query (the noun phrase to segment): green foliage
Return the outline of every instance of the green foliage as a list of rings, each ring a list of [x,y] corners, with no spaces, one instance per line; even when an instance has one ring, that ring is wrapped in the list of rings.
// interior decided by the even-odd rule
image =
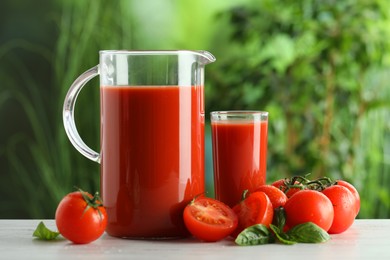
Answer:
[[[113,4],[106,1],[94,1],[94,5],[88,1],[58,1],[59,6],[52,6],[52,10],[55,14],[52,21],[59,29],[51,50],[37,44],[24,44],[20,46],[13,44],[13,48],[8,48],[7,44],[1,46],[4,53],[4,60],[14,66],[2,67],[3,77],[7,83],[1,97],[8,97],[7,101],[15,106],[20,107],[23,120],[27,121],[27,128],[10,135],[2,148],[4,156],[8,163],[9,173],[6,177],[7,184],[2,189],[2,201],[1,215],[7,217],[17,217],[50,218],[54,217],[55,209],[61,198],[69,192],[73,190],[76,185],[92,192],[100,189],[99,165],[83,158],[71,145],[65,134],[62,122],[62,108],[65,95],[69,87],[79,74],[98,63],[98,50],[107,48],[118,49],[131,47],[131,37],[125,33],[131,23],[122,23],[119,18],[131,20],[129,16],[123,18],[122,9],[124,1]],[[76,110],[76,119],[80,133],[88,144],[98,150],[99,144],[99,84],[95,81],[90,82],[91,87],[80,94]],[[26,67],[21,57],[16,55],[20,52],[34,53],[34,62],[41,62],[44,58],[50,65],[48,71],[51,76],[35,78],[32,70]],[[13,109],[11,105],[4,104],[4,108]],[[2,113],[2,119],[7,115]]]
[[[235,7],[222,16],[232,29],[231,38],[232,53],[216,64],[212,69],[213,86],[208,94],[208,103],[212,110],[231,109],[257,109],[270,111],[268,156],[269,162],[267,175],[270,180],[290,175],[311,173],[317,175],[348,179],[362,191],[364,203],[370,204],[377,200],[372,207],[385,206],[381,216],[389,215],[390,193],[382,188],[375,198],[366,198],[378,186],[390,184],[389,179],[378,181],[388,175],[389,167],[386,152],[390,144],[390,136],[389,125],[383,122],[390,116],[389,95],[390,91],[382,74],[389,74],[390,48],[390,2],[378,0],[370,1],[287,1],[263,0]],[[375,216],[374,210],[363,207],[361,217]],[[374,142],[377,146],[369,145],[369,150],[366,143]]]

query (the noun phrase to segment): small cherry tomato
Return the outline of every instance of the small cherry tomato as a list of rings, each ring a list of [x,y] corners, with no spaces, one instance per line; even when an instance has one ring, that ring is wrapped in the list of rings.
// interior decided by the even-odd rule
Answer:
[[[285,186],[286,179],[280,179],[278,180],[273,182],[271,185],[281,190],[282,191],[284,191],[286,188],[286,184]]]
[[[360,210],[360,196],[356,188],[351,184],[346,181],[342,180],[337,180],[336,184],[345,187],[351,192],[354,197],[355,211],[355,217],[357,216]]]
[[[86,192],[80,190],[68,194],[60,201],[55,214],[55,219],[58,230],[63,237],[77,244],[84,244],[89,243],[99,238],[104,233],[107,223],[107,213],[101,202],[100,198],[97,193],[93,196]]]
[[[282,191],[276,187],[271,185],[260,185],[256,190],[256,191],[260,191],[265,193],[267,195],[271,202],[273,207],[273,209],[277,208],[281,206],[284,206],[288,199],[286,194]]]
[[[197,197],[186,206],[183,213],[184,223],[190,233],[195,237],[201,240],[209,242],[214,242],[222,239],[228,236],[236,229],[238,222],[237,216],[230,207],[220,201],[205,197]]]
[[[238,218],[238,226],[236,230],[233,234],[233,237],[236,237],[241,231],[250,226],[257,224],[262,224],[268,227],[272,222],[274,213],[271,201],[265,193],[260,191],[252,193],[239,203],[233,207],[233,211],[237,214]]]
[[[293,183],[299,187],[294,187],[288,188],[287,185],[288,187],[287,183],[291,181],[288,179],[281,179],[272,183],[271,185],[274,186],[279,189],[286,194],[287,198],[289,198],[296,193],[306,188],[302,185],[297,182]]]
[[[301,190],[293,195],[286,203],[284,207],[286,214],[286,222],[287,226],[291,228],[299,224],[307,222],[312,222],[320,227],[326,231],[328,231],[332,224],[334,215],[334,212],[332,204],[328,197],[326,197],[323,193],[313,190]]]
[[[336,234],[341,233],[347,230],[353,223],[356,216],[355,198],[351,192],[345,187],[338,185],[333,185],[323,190],[322,193],[326,195],[330,200],[333,206],[334,212],[334,216],[332,224],[328,232],[331,234]]]

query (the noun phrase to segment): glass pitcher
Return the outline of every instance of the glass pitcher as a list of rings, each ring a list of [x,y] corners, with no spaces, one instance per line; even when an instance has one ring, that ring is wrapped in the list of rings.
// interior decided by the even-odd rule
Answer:
[[[204,65],[216,61],[212,54],[205,51],[134,51],[109,50],[100,52],[100,61],[98,65],[83,73],[71,86],[65,99],[63,111],[64,126],[69,139],[78,151],[88,158],[101,164],[101,191],[102,199],[108,215],[107,234],[118,237],[154,239],[182,237],[188,235],[182,219],[182,213],[185,206],[194,196],[204,193]],[[91,149],[83,142],[76,129],[74,118],[74,108],[77,96],[88,80],[100,74],[101,130],[101,149],[99,153]]]

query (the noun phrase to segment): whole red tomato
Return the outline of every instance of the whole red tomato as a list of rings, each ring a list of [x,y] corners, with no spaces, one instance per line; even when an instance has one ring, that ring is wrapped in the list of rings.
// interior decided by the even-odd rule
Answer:
[[[307,222],[312,222],[320,227],[326,231],[328,231],[332,224],[334,215],[334,210],[331,201],[323,193],[313,190],[301,190],[293,195],[286,203],[284,207],[286,214],[286,225],[291,228],[299,224]]]
[[[284,206],[288,199],[287,195],[282,191],[276,187],[271,185],[260,185],[256,190],[256,191],[260,191],[265,193],[268,197],[269,198],[274,209],[275,209],[281,206]]]
[[[341,233],[348,229],[353,223],[356,216],[356,211],[355,198],[351,192],[346,188],[342,186],[338,185],[333,185],[323,190],[322,193],[326,195],[330,200],[333,206],[334,212],[334,216],[333,221],[328,233],[332,234],[336,234]]]
[[[67,239],[77,244],[84,244],[89,243],[99,238],[104,233],[107,223],[107,214],[97,193],[93,196],[86,192],[80,190],[68,194],[61,200],[57,208],[55,216],[56,224],[59,232]]]
[[[357,216],[360,210],[360,196],[356,188],[351,184],[346,181],[342,180],[339,180],[335,183],[338,185],[345,187],[351,192],[354,197],[355,212],[355,216]]]
[[[268,227],[272,222],[274,213],[271,201],[265,193],[260,191],[257,191],[250,194],[243,200],[238,204],[233,207],[233,211],[237,214],[238,218],[238,225],[236,231],[231,235],[235,237],[242,231],[246,228],[253,225],[258,224],[262,224]]]
[[[222,239],[228,236],[236,229],[238,221],[237,217],[231,208],[220,201],[205,197],[197,197],[186,206],[183,213],[184,223],[190,233],[195,237],[201,240],[209,242],[214,242]]]

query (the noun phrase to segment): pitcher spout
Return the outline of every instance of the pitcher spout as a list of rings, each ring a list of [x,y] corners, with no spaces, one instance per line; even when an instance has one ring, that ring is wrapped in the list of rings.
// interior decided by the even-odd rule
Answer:
[[[215,62],[216,60],[215,56],[210,53],[211,52],[201,50],[199,51],[194,52],[197,53],[199,61],[198,59],[198,62],[202,65],[207,65],[207,64]]]

